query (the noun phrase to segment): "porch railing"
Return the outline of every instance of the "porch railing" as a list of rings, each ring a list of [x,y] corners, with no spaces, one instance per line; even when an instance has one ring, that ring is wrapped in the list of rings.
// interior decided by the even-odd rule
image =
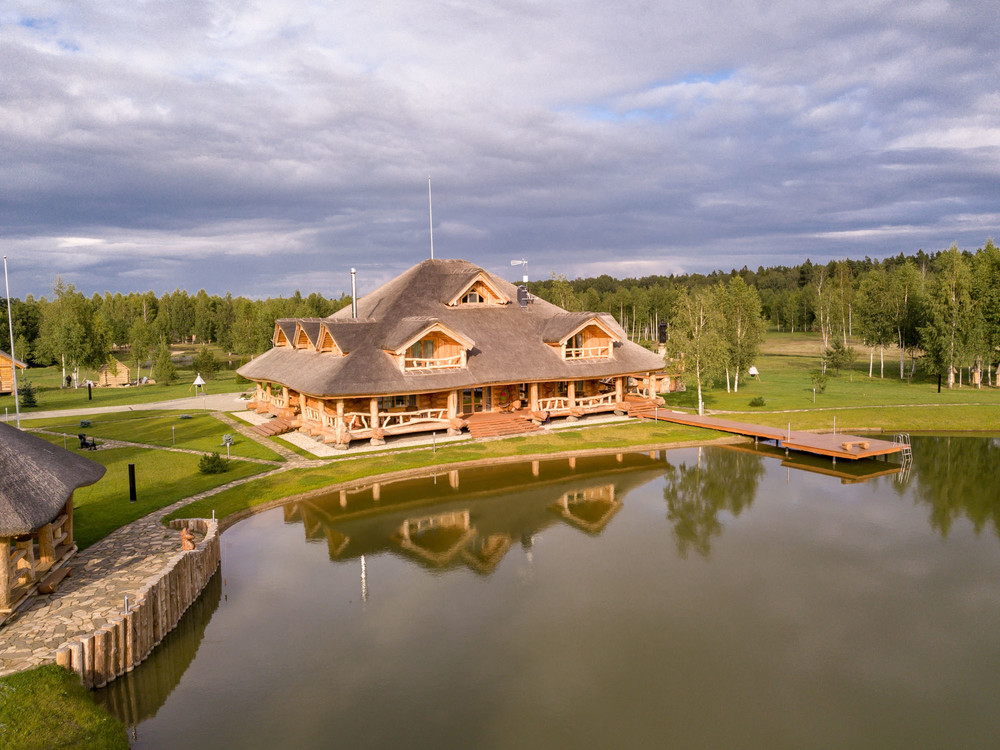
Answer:
[[[540,398],[538,401],[538,406],[540,411],[555,411],[569,408],[569,401],[568,397],[552,397],[550,398]]]
[[[616,402],[616,396],[612,391],[611,393],[588,396],[580,396],[576,397],[576,405],[582,407],[589,407],[601,405],[610,405]]]

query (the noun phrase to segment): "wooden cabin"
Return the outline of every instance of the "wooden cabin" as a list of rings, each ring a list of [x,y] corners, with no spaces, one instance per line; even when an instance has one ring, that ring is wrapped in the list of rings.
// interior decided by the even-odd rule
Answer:
[[[609,313],[568,312],[543,300],[465,260],[426,260],[357,301],[357,317],[349,306],[326,318],[277,319],[271,349],[239,369],[241,375],[257,383],[253,406],[333,445],[345,448],[352,440],[367,439],[378,445],[386,436],[425,431],[448,431],[455,435],[480,413],[507,412],[538,422],[556,417],[575,418],[591,413],[625,410],[628,398],[656,398],[663,358],[633,343]]]
[[[0,349],[0,394],[9,393],[13,393],[14,377],[14,368],[21,370],[27,369],[27,364],[13,357]]]
[[[97,385],[107,387],[117,387],[126,386],[131,383],[129,367],[117,359],[112,359],[111,362],[101,365],[97,373]]]
[[[47,579],[50,583],[77,549],[73,533],[73,494],[76,489],[97,482],[105,473],[104,466],[4,423],[0,423],[0,624]]]

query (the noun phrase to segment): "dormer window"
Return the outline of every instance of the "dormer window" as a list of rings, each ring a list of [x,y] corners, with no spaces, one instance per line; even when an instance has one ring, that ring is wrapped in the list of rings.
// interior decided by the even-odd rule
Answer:
[[[488,276],[481,272],[469,281],[454,298],[447,302],[448,306],[469,305],[500,305],[509,304],[511,300],[501,290]]]
[[[474,347],[474,342],[462,335],[436,322],[417,333],[394,352],[401,369],[405,372],[426,372],[444,369],[462,368],[467,366],[467,353]]]
[[[599,325],[591,324],[569,337],[563,346],[563,357],[567,360],[594,359],[606,359],[611,357],[612,353],[613,339],[608,331]]]
[[[429,338],[416,342],[410,347],[409,354],[409,358],[414,359],[423,359],[430,360],[434,358],[434,340]]]

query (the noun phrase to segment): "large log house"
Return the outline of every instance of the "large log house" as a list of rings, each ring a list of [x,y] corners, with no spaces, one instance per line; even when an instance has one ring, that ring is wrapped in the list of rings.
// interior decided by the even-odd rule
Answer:
[[[257,384],[252,407],[344,449],[352,440],[371,439],[376,445],[387,436],[416,432],[449,430],[454,435],[480,413],[503,412],[535,421],[625,409],[629,398],[655,399],[663,358],[631,342],[610,313],[566,312],[464,260],[426,260],[327,318],[278,319],[274,328],[273,348],[240,368],[239,373]]]

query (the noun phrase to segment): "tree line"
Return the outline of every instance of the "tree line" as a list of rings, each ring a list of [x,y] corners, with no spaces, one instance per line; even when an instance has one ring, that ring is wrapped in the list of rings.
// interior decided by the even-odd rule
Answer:
[[[661,335],[669,353],[686,351],[690,376],[693,353],[704,351],[703,362],[709,367],[708,382],[725,374],[728,344],[719,349],[725,323],[733,318],[739,298],[722,293],[738,278],[758,296],[760,318],[779,331],[809,331],[819,333],[825,350],[848,350],[848,339],[860,339],[869,352],[869,375],[873,375],[877,356],[880,377],[885,371],[884,350],[898,347],[900,379],[914,374],[919,366],[927,373],[943,375],[951,388],[966,369],[976,385],[984,379],[992,385],[1000,344],[1000,251],[991,240],[975,251],[960,251],[955,245],[941,252],[894,256],[883,260],[835,260],[823,265],[807,262],[797,265],[696,274],[617,279],[608,276],[570,281],[560,276],[528,284],[531,293],[570,310],[591,310],[611,313],[635,341],[654,347]]]
[[[203,290],[191,295],[180,289],[157,296],[153,292],[121,294],[108,292],[88,297],[58,277],[50,297],[11,299],[16,357],[34,366],[62,365],[66,372],[75,373],[81,368],[94,369],[117,358],[135,364],[137,374],[145,365],[170,375],[170,345],[182,342],[198,345],[216,344],[225,351],[243,357],[259,353],[270,347],[275,319],[285,317],[325,317],[351,302],[349,297],[328,298],[316,292],[305,297],[297,290],[292,296],[257,300],[241,297],[210,295]],[[0,348],[10,352],[6,304],[0,316],[3,328],[0,338]]]
[[[610,312],[633,340],[655,349],[661,338],[670,356],[685,355],[688,377],[703,367],[704,383],[723,382],[738,389],[740,375],[752,361],[765,323],[781,331],[814,331],[820,335],[824,348],[846,350],[849,338],[862,340],[869,352],[869,373],[873,374],[876,353],[880,375],[884,375],[884,349],[898,347],[900,379],[918,370],[944,375],[950,387],[966,368],[974,382],[992,381],[1000,343],[1000,250],[990,241],[975,251],[948,250],[875,260],[835,260],[824,265],[811,263],[695,274],[616,279],[608,275],[570,280],[560,276],[527,284],[530,292],[566,309]],[[49,297],[12,299],[16,356],[34,366],[61,364],[70,369],[95,368],[117,356],[142,366],[168,357],[170,343],[215,344],[234,355],[251,356],[270,347],[274,321],[281,317],[324,317],[351,303],[348,294],[328,298],[318,293],[264,299],[211,295],[202,290],[193,295],[180,289],[158,296],[151,291],[87,296],[59,278]],[[0,307],[0,349],[10,350],[5,304]]]

